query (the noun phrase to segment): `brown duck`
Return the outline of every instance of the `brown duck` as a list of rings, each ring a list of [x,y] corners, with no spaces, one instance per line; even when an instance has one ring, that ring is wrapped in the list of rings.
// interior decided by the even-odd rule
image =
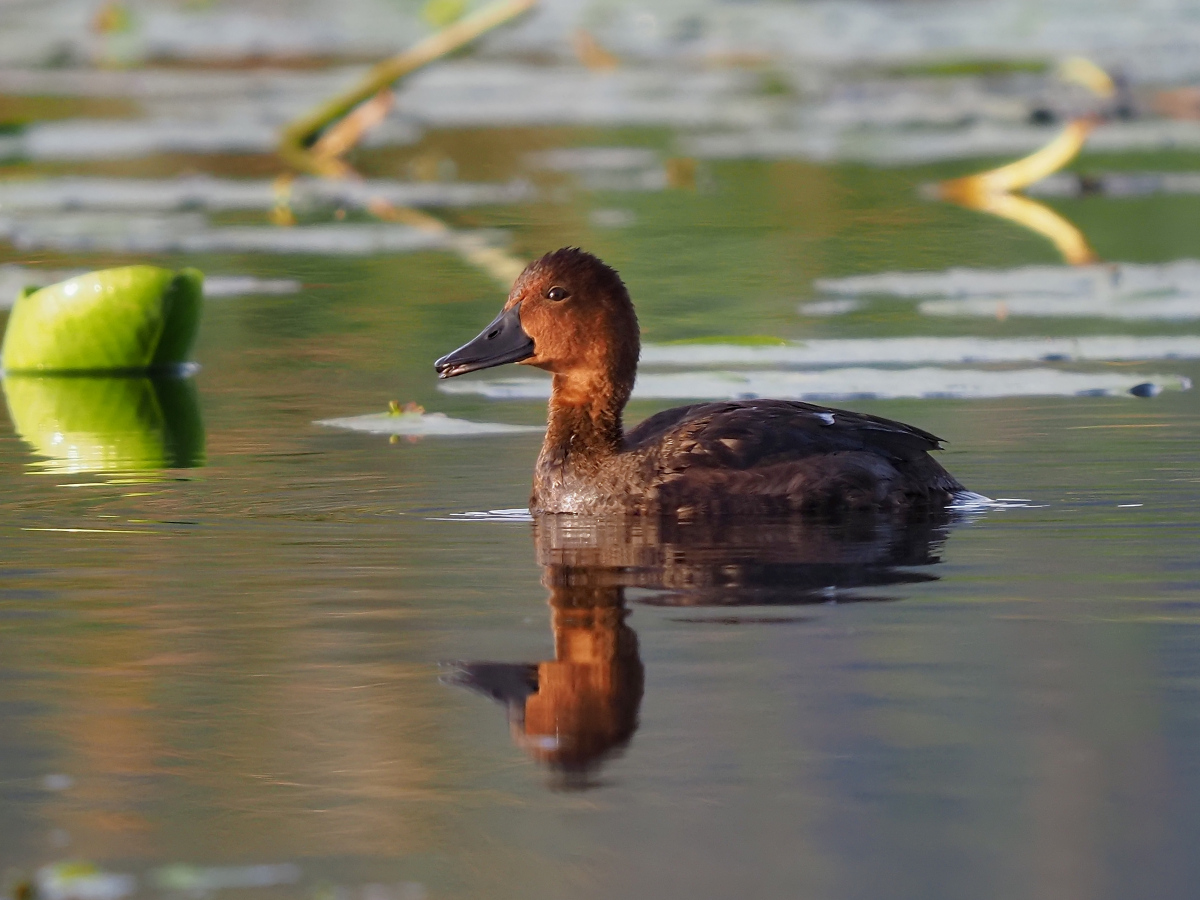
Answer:
[[[915,427],[878,417],[801,402],[763,399],[702,403],[662,411],[624,432],[621,416],[634,384],[640,347],[638,323],[630,297],[617,272],[592,255],[576,248],[563,248],[532,262],[517,279],[502,312],[478,337],[434,363],[440,377],[446,378],[510,362],[536,366],[553,374],[547,433],[536,466],[530,508],[533,513],[634,514],[669,513],[690,517],[735,513],[828,512],[850,509],[905,510],[945,507],[963,487],[930,455],[941,439]]]

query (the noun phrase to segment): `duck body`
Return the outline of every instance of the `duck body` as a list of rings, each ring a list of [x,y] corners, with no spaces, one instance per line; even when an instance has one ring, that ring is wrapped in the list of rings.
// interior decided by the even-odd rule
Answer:
[[[963,487],[929,453],[942,445],[939,438],[920,429],[883,418],[801,402],[764,399],[701,403],[656,413],[625,433],[621,415],[633,386],[639,348],[637,322],[626,290],[617,273],[589,254],[567,247],[532,263],[518,279],[503,311],[477,338],[435,363],[440,376],[448,377],[507,362],[529,363],[554,373],[547,434],[536,464],[530,510],[535,514],[672,514],[685,518],[735,514],[944,508]]]
[[[698,404],[670,409],[650,417],[624,435],[620,451],[580,462],[574,459],[570,446],[546,444],[537,462],[530,508],[535,514],[564,512],[592,514],[673,512],[681,516],[837,511],[843,509],[943,508],[962,487],[929,453],[941,446],[938,438],[922,430],[882,418],[800,402],[764,399]]]

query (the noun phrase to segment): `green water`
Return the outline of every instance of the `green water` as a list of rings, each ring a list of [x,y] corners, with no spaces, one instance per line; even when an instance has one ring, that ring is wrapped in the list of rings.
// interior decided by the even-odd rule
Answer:
[[[382,411],[392,399],[479,421],[538,423],[542,404],[438,393],[431,360],[473,336],[498,310],[505,291],[451,254],[425,253],[384,258],[160,257],[159,265],[303,280],[300,294],[210,301],[196,352],[195,394],[134,385],[119,422],[148,442],[183,433],[159,458],[198,464],[163,470],[143,448],[137,473],[99,475],[44,460],[6,423],[0,436],[3,501],[0,600],[0,871],[20,880],[42,865],[76,858],[137,877],[149,897],[160,867],[294,863],[294,881],[238,894],[316,898],[800,897],[1188,897],[1200,873],[1192,848],[1200,834],[1200,395],[865,401],[846,405],[911,422],[950,440],[943,463],[974,491],[1032,502],[918,533],[875,523],[850,533],[784,532],[782,559],[756,550],[754,534],[536,533],[530,523],[450,520],[450,514],[524,505],[538,435],[406,441],[319,428],[313,420]],[[649,341],[741,334],[788,338],[944,335],[1196,334],[1200,323],[920,317],[911,302],[880,301],[843,317],[801,318],[814,279],[887,271],[1057,263],[1052,246],[1012,224],[917,198],[916,184],[946,172],[822,167],[792,163],[704,164],[697,189],[640,194],[576,192],[525,207],[457,212],[452,223],[505,227],[520,257],[578,243],[623,272]],[[596,758],[563,772],[531,718],[509,721],[505,707],[455,683],[454,661],[535,664],[557,659],[599,654],[593,703],[576,709],[558,739],[594,735]],[[1200,257],[1200,198],[1095,199],[1056,203],[1107,260],[1145,263]],[[522,135],[434,134],[426,143],[455,156],[463,179],[513,174]],[[55,267],[118,265],[132,258],[21,253],[6,247],[0,260]],[[655,135],[539,132],[537,145],[658,140]],[[588,223],[596,207],[632,211],[629,227],[603,230]],[[1153,360],[1132,367],[1200,378],[1197,361]],[[383,153],[364,161],[385,176],[400,163]],[[632,421],[665,405],[638,402]]]

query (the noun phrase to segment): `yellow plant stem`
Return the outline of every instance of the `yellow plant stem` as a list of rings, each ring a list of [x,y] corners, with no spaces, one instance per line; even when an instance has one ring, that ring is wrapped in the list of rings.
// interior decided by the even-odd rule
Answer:
[[[1102,68],[1088,58],[1080,56],[1072,56],[1062,61],[1058,68],[1058,75],[1063,81],[1083,86],[1097,96],[1109,100],[1117,94],[1116,85],[1111,76]]]
[[[1077,119],[1071,121],[1061,133],[1039,150],[1015,162],[984,172],[942,182],[938,189],[943,198],[966,203],[971,197],[1020,190],[1059,170],[1078,154],[1086,139],[1097,123],[1092,119]]]
[[[456,232],[436,217],[410,207],[395,206],[377,197],[368,204],[368,210],[381,220],[397,222],[422,231],[442,236],[454,250],[468,262],[486,272],[507,289],[527,265],[518,258],[490,245],[480,236]]]
[[[466,45],[492,29],[531,9],[538,0],[498,0],[421,41],[415,46],[373,67],[358,85],[324,103],[318,108],[288,125],[283,131],[279,152],[286,161],[301,170],[323,175],[322,166],[308,149],[320,132],[390,86],[400,78]]]
[[[394,104],[394,92],[385,88],[357,107],[347,115],[324,131],[311,147],[309,151],[313,157],[322,162],[337,163],[339,158],[355,146],[366,133],[384,120]]]
[[[1097,121],[1086,117],[1071,121],[1062,132],[1042,148],[1015,162],[984,172],[938,183],[936,190],[937,196],[968,208],[990,213],[1018,223],[1047,238],[1054,244],[1069,265],[1093,264],[1098,259],[1084,236],[1075,226],[1047,206],[1012,192],[1022,189],[1059,170],[1077,155]]]

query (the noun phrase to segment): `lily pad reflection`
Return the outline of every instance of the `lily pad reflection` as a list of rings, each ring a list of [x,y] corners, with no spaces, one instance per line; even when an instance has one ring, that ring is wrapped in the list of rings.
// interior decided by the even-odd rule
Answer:
[[[128,473],[203,466],[205,438],[195,385],[190,378],[169,377],[31,376],[9,375],[4,381],[4,390],[11,419],[18,434],[42,460],[34,464],[37,469],[53,473]]]

